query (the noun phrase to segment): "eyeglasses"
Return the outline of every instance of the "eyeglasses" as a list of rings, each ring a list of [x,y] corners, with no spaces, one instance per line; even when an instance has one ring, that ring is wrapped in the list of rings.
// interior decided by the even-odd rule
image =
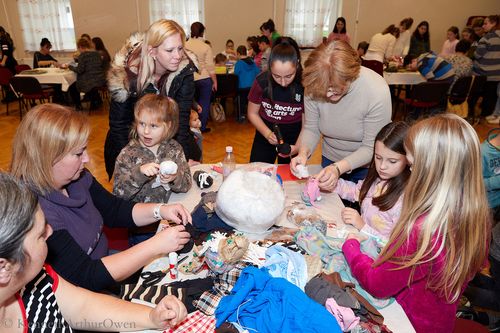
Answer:
[[[336,97],[340,97],[344,95],[348,92],[349,86],[349,84],[341,89],[334,89],[333,87],[329,87],[326,94],[327,98]]]

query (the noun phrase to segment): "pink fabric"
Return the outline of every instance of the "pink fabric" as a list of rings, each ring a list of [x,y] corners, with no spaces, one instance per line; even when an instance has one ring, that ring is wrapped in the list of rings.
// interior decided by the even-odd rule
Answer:
[[[344,254],[354,276],[365,290],[375,297],[381,298],[394,297],[404,310],[410,321],[417,332],[452,332],[455,324],[455,314],[458,302],[450,304],[436,293],[426,288],[428,277],[434,277],[442,269],[445,257],[443,253],[431,262],[417,266],[414,271],[412,281],[408,284],[409,277],[412,272],[412,268],[394,270],[398,265],[386,262],[379,266],[372,267],[374,260],[361,252],[359,242],[354,239],[348,239],[342,247]],[[416,252],[419,229],[425,217],[421,216],[417,220],[408,240],[395,254],[395,256],[403,256]]]
[[[343,307],[338,305],[334,298],[330,298],[325,301],[325,306],[328,311],[333,314],[339,324],[339,325],[343,332],[347,332],[352,330],[356,326],[359,324],[360,318],[356,316],[351,308]]]

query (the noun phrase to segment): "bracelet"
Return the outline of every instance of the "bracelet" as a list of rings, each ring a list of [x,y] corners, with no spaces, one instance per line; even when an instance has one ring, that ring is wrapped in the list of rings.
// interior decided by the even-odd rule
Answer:
[[[266,139],[269,139],[273,133],[273,131],[270,131],[266,137]]]
[[[164,218],[161,215],[160,211],[161,207],[167,205],[164,203],[159,203],[161,204],[156,205],[153,210],[153,217],[158,221],[162,220]]]
[[[338,173],[338,177],[341,177],[339,176],[343,173],[341,173],[339,168],[337,164],[335,163],[332,164],[335,169]]]

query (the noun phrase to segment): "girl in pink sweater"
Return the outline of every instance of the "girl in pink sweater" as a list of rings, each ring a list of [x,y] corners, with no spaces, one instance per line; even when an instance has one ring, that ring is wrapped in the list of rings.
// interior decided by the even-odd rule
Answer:
[[[339,178],[334,190],[341,198],[351,201],[359,201],[361,208],[361,216],[354,208],[343,208],[342,217],[344,223],[350,224],[367,235],[374,236],[382,247],[386,244],[390,234],[400,215],[402,204],[402,194],[410,174],[403,143],[409,126],[404,122],[393,122],[384,126],[375,137],[375,147],[371,163],[366,178],[356,183]]]
[[[467,283],[482,266],[486,259],[489,230],[488,206],[481,171],[481,158],[479,140],[475,131],[464,119],[452,114],[444,114],[423,120],[411,127],[404,142],[411,172],[404,194],[401,216],[390,236],[388,243],[375,261],[360,251],[361,235],[350,234],[342,249],[353,274],[365,290],[377,297],[394,297],[402,307],[417,332],[453,332],[457,303]]]

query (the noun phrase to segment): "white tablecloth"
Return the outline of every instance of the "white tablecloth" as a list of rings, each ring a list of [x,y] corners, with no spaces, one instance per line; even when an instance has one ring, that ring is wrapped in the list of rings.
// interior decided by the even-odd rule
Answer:
[[[42,84],[61,84],[62,91],[68,91],[70,85],[74,83],[77,77],[76,73],[68,69],[50,68],[40,68],[40,71],[46,71],[42,74],[32,74],[20,73],[15,76],[27,76],[34,77]]]
[[[380,310],[385,319],[384,323],[395,333],[408,333],[415,332],[405,313],[398,303],[395,302],[384,309]],[[214,173],[214,183],[209,189],[201,190],[194,184],[190,190],[186,193],[172,193],[168,203],[182,203],[190,212],[200,202],[202,192],[213,191],[217,190],[220,186],[222,182],[222,175]],[[326,221],[334,221],[339,224],[343,223],[340,216],[341,211],[344,206],[338,195],[334,193],[321,193],[322,200],[318,202],[316,209]],[[298,181],[284,181],[284,187],[286,198],[286,206],[295,201],[302,201],[300,194],[305,180]],[[168,267],[168,257],[163,257],[155,260],[152,263],[145,267],[143,271],[156,271]],[[177,281],[206,277],[206,270],[204,275],[187,275],[180,272]],[[192,173],[198,170],[211,172],[210,165],[202,164],[191,168]],[[287,220],[284,213],[279,219],[276,224],[286,226],[288,225],[293,226]],[[321,167],[317,165],[307,166],[311,175],[319,171]],[[161,282],[165,284],[172,282],[168,274]],[[180,259],[184,256],[180,254]]]
[[[421,83],[427,80],[418,72],[384,72],[384,78],[388,85],[413,85]]]

